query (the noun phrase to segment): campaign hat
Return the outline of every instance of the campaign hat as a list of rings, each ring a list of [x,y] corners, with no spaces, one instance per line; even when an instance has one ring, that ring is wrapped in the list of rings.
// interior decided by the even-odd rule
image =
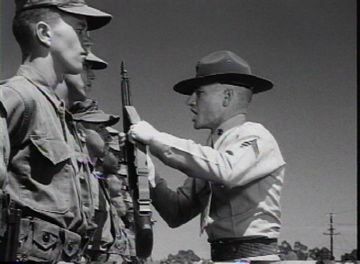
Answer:
[[[191,95],[198,86],[214,83],[221,83],[242,86],[251,89],[255,93],[263,92],[272,88],[273,86],[272,82],[263,78],[253,75],[249,64],[242,58],[233,52],[226,50],[219,50],[211,53],[199,60],[196,66],[196,75],[195,77],[178,82],[174,87],[174,91],[187,95]]]
[[[16,6],[16,14],[24,10],[43,7],[55,7],[60,10],[71,14],[85,16],[87,20],[88,26],[88,30],[94,30],[102,27],[109,23],[112,18],[111,15],[100,10],[89,6],[84,0],[15,0]]]
[[[116,115],[110,114],[108,114],[98,108],[98,104],[93,100],[88,98],[87,100],[74,102],[70,109],[68,110],[70,111],[72,115],[74,120],[79,122],[83,122],[99,124],[102,123],[106,125],[104,126],[111,126],[117,123],[120,119],[120,117]]]

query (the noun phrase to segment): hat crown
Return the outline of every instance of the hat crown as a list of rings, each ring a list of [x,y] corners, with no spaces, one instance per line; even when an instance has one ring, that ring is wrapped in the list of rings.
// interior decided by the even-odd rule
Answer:
[[[16,12],[18,12],[25,9],[32,8],[38,6],[54,6],[73,5],[86,5],[85,0],[15,0],[16,8]]]
[[[196,77],[200,77],[218,74],[226,74],[230,73],[241,74],[251,74],[251,69],[248,63],[243,59],[234,53],[230,51],[222,50],[224,51],[217,51],[210,54],[204,57],[197,63],[196,68]]]
[[[251,73],[251,68],[247,62],[233,52],[225,50],[219,50],[211,53],[199,60],[196,66],[196,77],[188,79],[179,82],[174,86],[174,90],[182,94],[191,95],[198,87],[212,83],[218,83],[229,84],[249,88],[254,93],[259,93],[271,89],[273,86],[272,82],[263,78],[256,76]]]
[[[69,14],[74,15],[85,16],[87,20],[87,30],[94,30],[100,28],[109,23],[112,18],[111,15],[95,8],[88,6],[85,0],[15,0],[16,6],[16,14],[29,9],[47,7],[54,7],[60,10]]]
[[[89,112],[98,110],[98,105],[96,101],[88,98],[89,99],[87,99],[83,101],[77,101],[73,103],[69,110],[73,114],[75,114]]]

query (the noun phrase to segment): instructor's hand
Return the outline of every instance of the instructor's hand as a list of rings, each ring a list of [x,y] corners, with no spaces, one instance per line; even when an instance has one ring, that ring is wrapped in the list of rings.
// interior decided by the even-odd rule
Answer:
[[[145,121],[141,121],[136,124],[131,126],[129,132],[128,131],[129,140],[132,142],[137,141],[147,145],[149,145],[151,142],[160,132],[147,122]]]

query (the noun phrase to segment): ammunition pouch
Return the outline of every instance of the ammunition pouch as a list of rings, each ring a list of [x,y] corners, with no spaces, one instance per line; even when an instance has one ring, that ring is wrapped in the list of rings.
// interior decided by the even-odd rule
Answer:
[[[125,231],[121,230],[118,230],[121,232],[117,232],[117,233],[115,237],[114,242],[108,251],[109,254],[114,254],[124,256],[128,256],[130,255],[129,248],[129,242],[127,237]]]
[[[69,231],[51,223],[35,218],[23,218],[21,220],[19,241],[20,243],[17,255],[18,259],[22,261],[51,262],[56,262],[61,260],[66,261],[71,261],[75,262],[81,259],[82,238],[79,234]]]

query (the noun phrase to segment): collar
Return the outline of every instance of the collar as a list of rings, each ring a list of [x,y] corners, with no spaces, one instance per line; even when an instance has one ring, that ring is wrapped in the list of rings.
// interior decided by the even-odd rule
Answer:
[[[239,126],[245,123],[246,121],[246,115],[244,114],[238,114],[229,119],[224,122],[216,129],[214,131],[211,135],[212,141],[214,143],[216,142],[218,138],[228,130],[236,126]]]
[[[44,94],[57,109],[62,109],[64,104],[62,100],[56,95],[54,90],[50,88],[49,82],[43,74],[35,68],[28,65],[21,65],[18,70],[16,74],[16,75],[21,76],[25,78],[40,90],[41,93]]]

